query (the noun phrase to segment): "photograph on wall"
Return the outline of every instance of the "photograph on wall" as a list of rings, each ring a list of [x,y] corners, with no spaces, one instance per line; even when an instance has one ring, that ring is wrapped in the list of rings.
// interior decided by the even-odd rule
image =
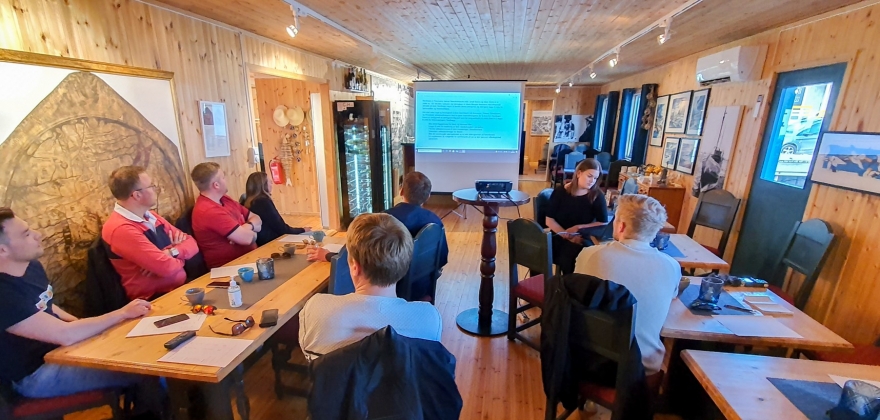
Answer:
[[[705,117],[705,113],[709,100],[710,89],[704,89],[693,93],[689,115],[687,119],[687,124],[686,135],[695,136],[701,136],[702,134]]]
[[[880,133],[860,133],[826,132],[821,135],[817,155],[813,162],[811,181],[880,195],[880,167],[878,167],[878,158],[880,158]]]
[[[533,136],[549,136],[552,130],[553,124],[553,118],[552,111],[533,111],[532,113],[530,134]]]
[[[707,107],[705,127],[700,149],[697,156],[694,174],[694,180],[691,193],[695,197],[699,197],[701,193],[717,189],[723,189],[742,112],[742,106],[730,106],[726,107]]]
[[[683,172],[687,174],[693,174],[697,154],[700,140],[692,138],[682,138],[679,145],[678,157],[676,161],[675,168],[676,171]]]
[[[553,141],[558,143],[561,142],[572,142],[587,141],[588,134],[586,130],[591,129],[593,117],[592,115],[556,115],[554,121],[554,132]]]
[[[676,164],[680,142],[681,138],[666,138],[661,165],[664,168],[670,169],[674,169]]]
[[[216,102],[200,101],[199,106],[201,118],[202,130],[205,148],[205,156],[208,158],[230,156],[230,146],[226,121],[226,112],[224,103]]]
[[[663,140],[664,128],[668,109],[668,105],[670,97],[668,95],[657,98],[656,103],[655,114],[653,126],[651,133],[650,144],[651,146],[660,147],[663,145]]]
[[[100,234],[103,223],[113,210],[115,200],[107,185],[108,176],[119,167],[131,165],[145,166],[153,182],[163,190],[158,199],[158,213],[170,220],[177,220],[186,203],[188,175],[183,168],[180,138],[170,80],[84,71],[78,69],[0,61],[0,88],[4,93],[4,101],[0,101],[0,193],[0,206],[7,206],[43,235],[44,255],[40,258],[61,305],[71,312],[82,312],[84,299],[82,283],[85,278],[88,249]],[[64,64],[75,60],[52,57],[53,61]]]
[[[688,115],[690,108],[691,97],[692,91],[687,91],[670,96],[668,115],[666,121],[665,132],[672,134],[680,134],[685,133]]]

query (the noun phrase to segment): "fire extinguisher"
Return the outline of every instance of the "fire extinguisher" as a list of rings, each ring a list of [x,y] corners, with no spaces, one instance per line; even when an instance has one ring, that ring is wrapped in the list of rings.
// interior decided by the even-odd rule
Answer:
[[[272,180],[274,184],[283,184],[285,179],[284,172],[282,165],[279,159],[276,157],[271,159],[269,164],[271,176]]]

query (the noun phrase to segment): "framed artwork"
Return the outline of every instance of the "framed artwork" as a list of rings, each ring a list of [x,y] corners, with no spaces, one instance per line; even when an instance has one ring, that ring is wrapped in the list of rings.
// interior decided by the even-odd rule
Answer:
[[[664,125],[665,127],[670,96],[668,95],[657,98],[656,103],[655,113],[653,127],[651,131],[650,146],[660,147],[663,145]]]
[[[199,101],[199,107],[205,150],[205,154],[206,158],[217,157],[230,156],[230,146],[226,121],[226,112],[224,103],[217,102]]]
[[[587,131],[592,125],[593,115],[556,115],[554,123],[555,127],[553,142],[557,143],[566,142],[581,142],[586,141]]]
[[[700,140],[696,138],[683,138],[680,140],[678,156],[675,166],[675,170],[681,172],[692,175],[695,168],[695,162],[699,146]]]
[[[880,194],[880,169],[878,161],[880,157],[880,133],[824,132],[819,138],[817,147],[818,152],[812,163],[811,180],[818,183],[876,194]]]
[[[688,115],[689,114],[692,91],[687,91],[676,94],[670,96],[668,108],[669,108],[668,115],[666,120],[665,133],[674,134],[685,134]]]
[[[552,111],[533,111],[531,121],[530,134],[533,136],[549,136],[553,125],[553,118]]]
[[[691,193],[693,197],[699,197],[701,193],[724,187],[733,147],[743,110],[743,106],[730,106],[726,107],[707,107],[707,114],[702,142],[702,149],[698,154]]]
[[[692,136],[701,136],[702,134],[705,117],[705,114],[709,99],[710,88],[694,92],[691,101],[691,105],[689,115],[687,119],[687,128],[685,134]]]
[[[661,165],[664,168],[671,169],[669,170],[675,169],[678,153],[681,138],[666,138]]]

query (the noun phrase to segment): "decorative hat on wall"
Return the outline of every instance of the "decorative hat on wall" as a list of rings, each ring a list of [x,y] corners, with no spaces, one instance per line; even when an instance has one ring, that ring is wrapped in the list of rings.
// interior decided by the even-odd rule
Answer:
[[[286,114],[287,110],[287,107],[283,105],[278,105],[273,112],[273,119],[276,124],[280,127],[285,127],[290,124],[290,120]]]
[[[291,125],[295,126],[299,126],[304,120],[304,110],[299,106],[295,105],[291,108],[287,109],[286,114],[288,120]]]

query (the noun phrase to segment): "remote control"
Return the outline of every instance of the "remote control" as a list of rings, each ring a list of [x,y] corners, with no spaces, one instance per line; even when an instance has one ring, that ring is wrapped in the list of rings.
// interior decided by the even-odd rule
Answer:
[[[196,333],[195,331],[187,331],[180,334],[174,338],[165,343],[164,346],[166,349],[171,350],[177,347],[192,338],[195,337]]]

